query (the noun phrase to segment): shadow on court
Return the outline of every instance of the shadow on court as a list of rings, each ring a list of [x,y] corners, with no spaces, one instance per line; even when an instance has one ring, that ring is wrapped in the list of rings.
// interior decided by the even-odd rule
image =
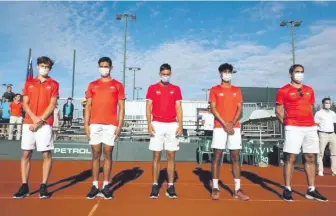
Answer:
[[[111,182],[111,185],[110,189],[112,192],[113,193],[120,188],[129,182],[134,180],[138,178],[142,175],[144,171],[138,167],[134,167],[131,169],[123,170],[114,176]]]
[[[207,191],[208,191],[210,195],[212,191],[211,183],[212,179],[212,174],[211,172],[207,170],[202,170],[204,169],[198,167],[194,169],[193,172],[197,177],[198,175],[199,181],[203,183],[203,185]],[[219,179],[219,186],[221,187],[229,193],[230,193],[232,197],[233,194],[233,191],[226,185],[221,181]]]
[[[160,188],[161,188],[164,183],[167,182],[168,184],[168,179],[167,168],[160,170],[158,181],[158,184]],[[178,180],[179,176],[178,178],[178,174],[176,170],[175,169],[174,176],[174,183]]]
[[[74,185],[78,183],[78,182],[82,182],[86,180],[91,177],[92,177],[92,173],[91,169],[88,169],[76,175],[72,176],[59,180],[59,181],[48,184],[48,188],[55,186],[56,186],[63,183],[68,182],[68,183],[54,190],[49,192],[50,196],[58,192]],[[39,190],[37,190],[33,192],[30,194],[32,195],[39,192]],[[103,168],[101,167],[99,171],[99,173],[103,172]]]
[[[242,170],[241,175],[253,183],[259,185],[266,190],[270,191],[271,192],[281,199],[282,199],[282,194],[278,192],[272,188],[267,185],[269,184],[277,187],[280,189],[284,190],[285,188],[285,187],[281,185],[281,184],[270,180],[259,176],[257,174],[247,171],[243,171]],[[301,196],[304,197],[304,194],[301,193],[292,189],[292,192]]]

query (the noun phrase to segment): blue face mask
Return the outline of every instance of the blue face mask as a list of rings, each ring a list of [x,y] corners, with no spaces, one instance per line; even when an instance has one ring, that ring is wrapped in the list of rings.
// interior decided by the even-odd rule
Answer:
[[[160,78],[162,82],[167,83],[170,81],[170,76],[164,75],[163,74]]]

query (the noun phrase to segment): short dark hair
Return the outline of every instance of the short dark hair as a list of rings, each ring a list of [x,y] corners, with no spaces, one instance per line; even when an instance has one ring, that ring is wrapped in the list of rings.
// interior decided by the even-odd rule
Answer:
[[[292,74],[297,67],[302,67],[304,72],[304,68],[303,65],[299,64],[295,64],[293,65],[289,68],[289,73]]]
[[[38,58],[37,61],[37,65],[44,63],[42,64],[48,64],[50,69],[52,69],[53,65],[54,65],[54,61],[49,58],[50,57],[44,56],[42,56]]]
[[[101,57],[98,61],[98,65],[100,65],[100,63],[104,62],[108,62],[110,67],[112,66],[112,60],[108,57]]]
[[[12,88],[11,84],[10,86],[9,84],[7,87],[8,90],[8,88]]]
[[[325,102],[325,101],[329,101],[327,100],[331,101],[331,98],[327,97],[323,98],[322,101],[323,105]]]
[[[19,96],[21,97],[21,94],[18,93],[14,95],[16,96],[14,97]]]
[[[231,64],[225,63],[223,64],[221,64],[218,69],[218,70],[220,73],[226,70],[228,70],[232,72],[233,72],[233,66]]]
[[[170,70],[171,72],[171,66],[167,63],[165,63],[161,65],[160,68],[160,72],[164,70]]]

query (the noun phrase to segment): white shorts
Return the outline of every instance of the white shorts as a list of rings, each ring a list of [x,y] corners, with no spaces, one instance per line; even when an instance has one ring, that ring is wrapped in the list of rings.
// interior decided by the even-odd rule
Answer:
[[[299,154],[301,150],[301,146],[302,148],[302,152],[305,153],[319,153],[319,140],[316,126],[307,127],[289,126],[285,126],[285,138],[284,147],[283,151],[289,153],[295,154]]]
[[[238,150],[242,149],[242,144],[241,133],[240,128],[234,128],[234,133],[233,135],[229,135],[225,132],[223,128],[215,128],[213,131],[213,135],[211,148],[215,149],[219,149],[223,150],[225,149],[234,150]]]
[[[112,125],[95,124],[91,124],[90,127],[90,139],[89,144],[91,145],[95,145],[100,144],[102,143],[110,146],[114,146],[115,142],[115,134],[116,126]]]
[[[31,131],[29,128],[31,124],[23,124],[22,128],[22,132],[21,149],[24,150],[31,150],[35,149],[35,145],[37,150],[38,151],[40,152],[45,151],[49,151],[54,149],[53,141],[52,136],[52,127],[49,125],[44,125],[35,132]]]
[[[178,123],[177,122],[167,123],[163,122],[159,122],[154,121],[152,124],[155,132],[155,136],[150,139],[149,150],[154,151],[160,151],[164,150],[171,151],[175,151],[179,150],[179,141],[176,137],[176,131],[178,127]]]

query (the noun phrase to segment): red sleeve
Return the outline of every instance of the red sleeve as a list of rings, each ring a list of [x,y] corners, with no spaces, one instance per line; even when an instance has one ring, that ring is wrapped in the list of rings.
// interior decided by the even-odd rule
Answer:
[[[22,93],[23,96],[27,96],[28,94],[28,87],[27,82],[25,82],[24,87]]]
[[[285,96],[284,91],[280,89],[279,89],[276,95],[276,103],[280,105],[283,105],[284,104]]]
[[[12,108],[13,104],[12,106],[13,102],[11,102],[9,106],[10,110],[14,109]]]
[[[91,82],[88,86],[85,97],[87,98],[85,99],[92,98],[93,94],[92,90],[92,86]]]
[[[176,94],[177,92],[176,97],[176,101],[181,101],[182,99],[182,95],[180,87],[177,87],[177,91]]]
[[[214,89],[212,87],[210,90],[209,97],[209,101],[216,102],[216,93]]]
[[[151,100],[153,100],[154,96],[153,98],[154,95],[153,92],[154,94],[153,89],[152,85],[151,87],[150,85],[147,91],[146,98],[146,99]]]
[[[124,87],[121,83],[118,88],[118,100],[124,100],[125,98],[125,92]]]
[[[56,81],[52,92],[51,98],[52,97],[56,97],[56,99],[59,95],[59,85]]]
[[[242,93],[240,88],[238,88],[237,91],[237,102],[239,103],[243,103]]]
[[[315,96],[313,88],[311,91],[310,103],[313,105],[315,104]]]

